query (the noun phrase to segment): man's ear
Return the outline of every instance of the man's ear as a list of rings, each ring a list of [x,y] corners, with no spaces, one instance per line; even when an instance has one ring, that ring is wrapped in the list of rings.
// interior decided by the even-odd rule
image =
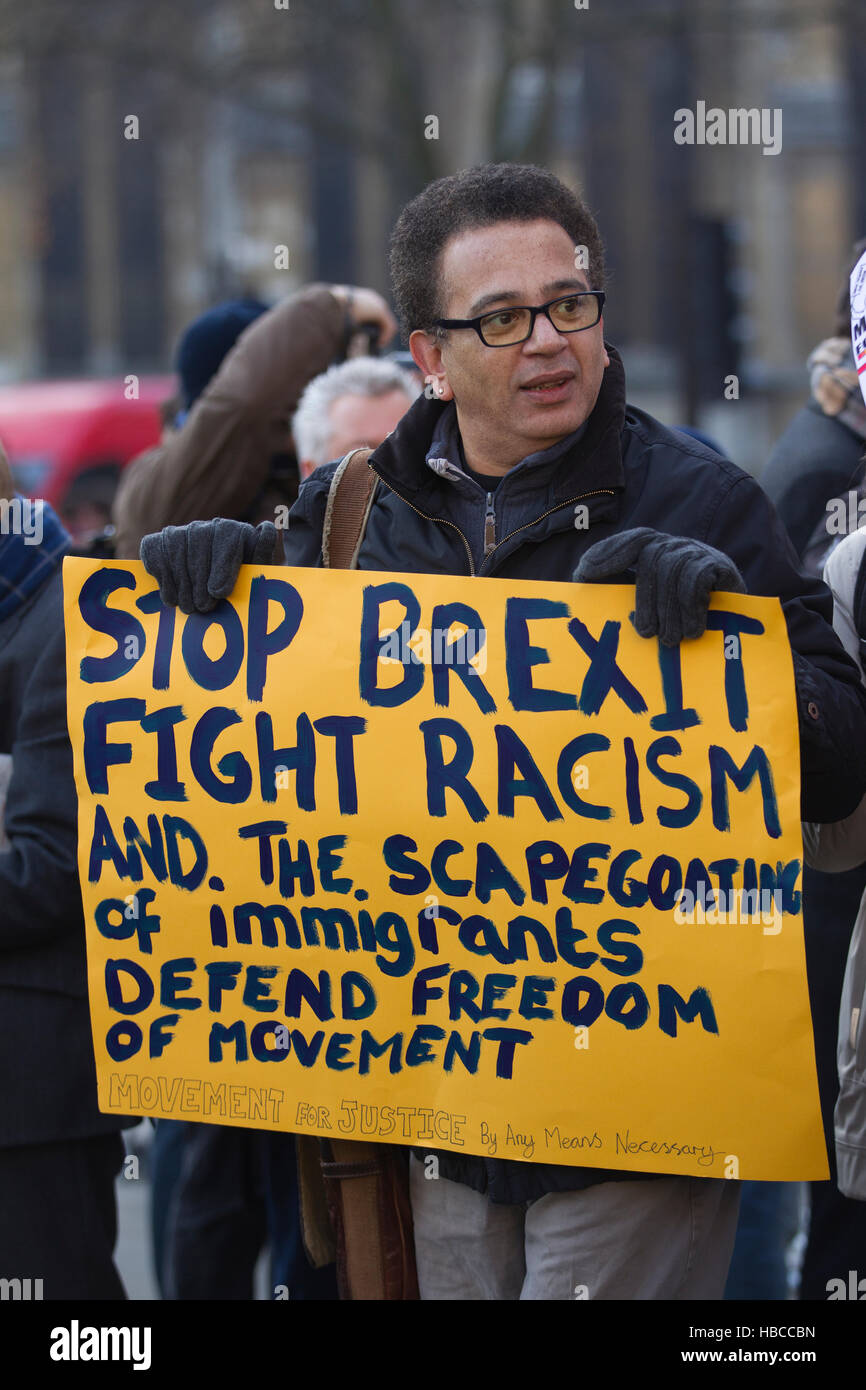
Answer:
[[[453,392],[448,382],[447,373],[442,360],[442,342],[435,334],[416,329],[409,337],[409,350],[425,381],[425,393],[428,397],[445,401],[453,399]]]

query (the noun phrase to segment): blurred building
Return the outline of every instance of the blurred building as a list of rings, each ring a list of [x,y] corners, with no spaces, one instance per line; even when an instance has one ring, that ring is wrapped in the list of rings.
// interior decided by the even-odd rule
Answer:
[[[319,9],[181,0],[31,1],[31,21],[5,25],[0,2],[0,341],[0,379],[163,370],[182,325],[216,299],[248,290],[270,300],[313,278],[387,286],[386,243],[398,207],[430,178],[485,159],[535,159],[581,185],[609,244],[608,336],[627,353],[631,397],[670,421],[703,423],[746,465],[757,469],[806,387],[805,356],[827,332],[849,245],[866,230],[866,158],[864,154],[866,14],[851,0],[617,0],[573,10],[559,0],[515,0],[515,4],[405,1],[386,8],[339,0]],[[677,145],[673,113],[697,105],[782,111],[782,150],[769,156],[756,145]],[[725,378],[738,377],[739,399],[725,399]]]

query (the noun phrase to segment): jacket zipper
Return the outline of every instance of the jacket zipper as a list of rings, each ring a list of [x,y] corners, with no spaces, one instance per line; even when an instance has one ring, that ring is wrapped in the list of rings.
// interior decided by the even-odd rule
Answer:
[[[423,512],[392,487],[372,465],[368,463],[368,467],[377,475],[394,494],[421,517],[435,523],[447,525],[454,529],[460,537],[466,551],[470,569],[470,576],[475,577],[476,573],[470,545],[464,533],[456,524],[444,518],[432,516]]]
[[[537,524],[542,519],[567,506],[572,505],[589,497],[597,495],[614,495],[614,489],[597,489],[569,499],[539,515],[529,522],[517,528],[491,547],[490,552],[485,548],[484,564],[486,563],[493,551],[522,531]]]
[[[615,495],[613,489],[597,489],[569,499],[539,515],[529,522],[517,528],[499,541],[492,544],[488,551],[488,533],[492,539],[495,529],[495,514],[492,514],[492,493],[487,493],[487,511],[485,517],[485,547],[484,564],[494,551],[511,538],[562,508],[596,495]],[[394,494],[421,517],[432,522],[449,526],[460,536],[467,554],[470,570],[470,576],[477,578],[470,545],[465,535],[457,525],[445,518],[432,516],[420,510],[387,482],[369,462],[368,466]]]
[[[496,546],[496,539],[495,535],[496,523],[494,504],[494,493],[488,491],[486,495],[485,529],[484,538],[484,562]]]

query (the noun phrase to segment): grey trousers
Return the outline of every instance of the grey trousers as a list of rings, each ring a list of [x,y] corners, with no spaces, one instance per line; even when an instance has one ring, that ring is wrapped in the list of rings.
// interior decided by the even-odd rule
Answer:
[[[411,1194],[421,1300],[693,1300],[722,1299],[736,1232],[740,1189],[738,1181],[678,1177],[603,1183],[581,1191],[550,1194],[524,1205],[497,1205],[468,1187],[442,1178],[426,1178],[424,1165],[411,1154]]]

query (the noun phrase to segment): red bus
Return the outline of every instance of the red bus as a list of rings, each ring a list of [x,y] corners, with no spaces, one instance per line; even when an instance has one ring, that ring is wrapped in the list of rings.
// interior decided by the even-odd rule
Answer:
[[[53,506],[77,543],[85,543],[101,531],[109,519],[112,501],[122,469],[136,454],[160,441],[165,411],[177,394],[176,377],[167,375],[107,380],[58,380],[0,386],[0,438],[8,456],[16,488],[24,495],[46,500]]]

